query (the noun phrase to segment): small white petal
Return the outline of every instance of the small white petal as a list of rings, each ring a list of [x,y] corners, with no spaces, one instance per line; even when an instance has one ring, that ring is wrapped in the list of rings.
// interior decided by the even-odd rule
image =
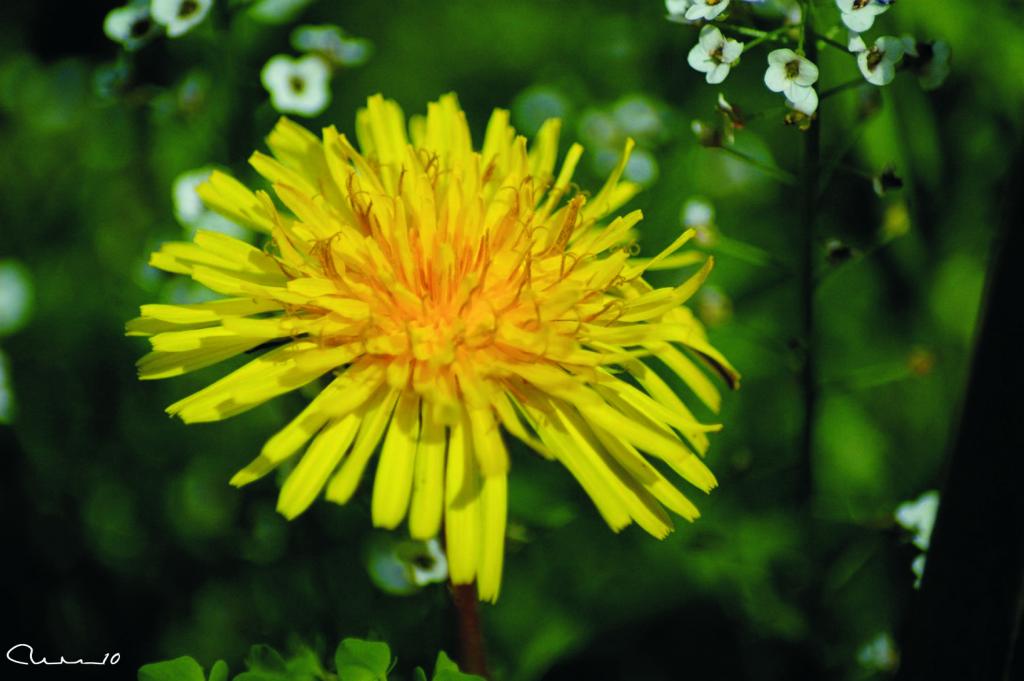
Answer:
[[[732,64],[738,60],[742,53],[744,48],[743,43],[733,40],[726,40],[722,52],[722,61],[727,64]]]
[[[768,54],[768,64],[775,66],[784,66],[790,62],[798,58],[798,55],[792,50],[784,48],[774,50]]]
[[[851,30],[849,33],[848,46],[848,50],[853,53],[858,53],[867,50],[867,46],[864,40],[860,34]]]
[[[895,77],[895,68],[891,61],[883,60],[874,71],[871,77],[866,79],[871,83],[880,86],[887,85],[893,81]]]
[[[851,12],[844,12],[841,16],[843,23],[851,30],[861,33],[865,32],[870,29],[874,22],[875,14],[862,10],[854,10]]]
[[[810,87],[793,86],[786,91],[786,96],[793,108],[807,115],[811,115],[816,111],[818,104],[818,96],[815,90]]]
[[[730,66],[726,64],[718,64],[706,74],[706,82],[710,84],[718,84],[724,81],[730,72]]]
[[[729,6],[729,0],[722,0],[714,4],[709,4],[707,0],[692,0],[690,8],[686,11],[685,18],[691,21],[703,20],[710,21],[714,19],[722,13]]]
[[[711,21],[716,18],[726,10],[729,4],[729,0],[722,0],[716,5],[709,6],[706,18]]]
[[[706,72],[715,65],[704,50],[702,46],[698,44],[693,47],[688,54],[687,60],[689,65],[694,69],[700,72]]]
[[[818,66],[806,59],[800,57],[798,74],[793,79],[798,85],[805,86],[809,86],[813,84],[818,80],[819,74]]]
[[[690,6],[690,0],[666,0],[665,3],[666,10],[669,14],[674,16],[679,15],[683,15]]]
[[[878,38],[875,42],[875,47],[884,53],[884,59],[888,60],[893,63],[899,61],[905,53],[905,46],[902,39],[889,36],[885,36]]]
[[[699,36],[699,45],[703,48],[706,53],[710,54],[721,47],[724,42],[724,38],[719,29],[711,25],[705,25],[701,30]]]
[[[789,81],[785,73],[784,67],[777,66],[773,65],[768,68],[764,77],[764,81],[769,90],[776,92],[782,92],[788,85]]]

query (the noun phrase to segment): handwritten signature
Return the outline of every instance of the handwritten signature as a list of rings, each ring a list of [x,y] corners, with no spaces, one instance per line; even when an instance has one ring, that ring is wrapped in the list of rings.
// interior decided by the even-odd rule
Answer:
[[[11,647],[7,652],[6,659],[13,663],[26,666],[33,665],[94,665],[98,666],[109,665],[115,665],[119,662],[121,657],[118,652],[106,653],[101,661],[85,661],[81,658],[76,660],[66,660],[62,655],[58,661],[51,661],[44,657],[36,659],[33,647],[26,643],[19,643]],[[23,649],[21,653],[15,654],[19,649]]]

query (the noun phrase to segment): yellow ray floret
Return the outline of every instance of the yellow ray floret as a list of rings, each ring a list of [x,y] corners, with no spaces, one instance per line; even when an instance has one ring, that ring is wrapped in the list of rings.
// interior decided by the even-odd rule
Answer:
[[[392,529],[407,520],[411,536],[423,540],[443,533],[454,583],[477,583],[481,599],[496,600],[501,582],[510,466],[507,435],[568,468],[614,531],[634,522],[659,539],[673,528],[665,508],[691,521],[700,513],[650,459],[655,459],[705,493],[717,484],[701,458],[717,425],[700,423],[668,383],[677,379],[713,412],[721,399],[709,372],[737,387],[739,376],[684,305],[706,279],[713,263],[681,252],[689,231],[651,259],[629,257],[640,211],[605,220],[638,190],[623,178],[632,140],[603,187],[590,199],[569,189],[583,148],[573,144],[557,168],[559,120],[542,125],[531,149],[510,125],[508,111],[494,111],[480,151],[474,151],[466,119],[453,94],[445,96],[407,123],[399,105],[375,95],[356,117],[357,146],[331,126],[319,137],[282,118],[267,140],[272,155],[255,153],[249,161],[274,192],[254,191],[219,172],[198,190],[210,208],[269,236],[263,249],[217,233],[198,232],[193,243],[166,243],[150,260],[155,267],[188,276],[226,298],[192,305],[145,305],[126,331],[150,339],[153,350],[139,361],[140,378],[153,379],[185,374],[235,356],[270,348],[222,379],[167,408],[188,423],[224,419],[314,381],[324,381],[323,390],[230,481],[243,486],[299,455],[279,494],[278,511],[292,519],[321,495],[339,504],[349,501],[378,450],[371,508],[374,525]],[[653,288],[642,278],[646,270],[704,264],[675,287]]]

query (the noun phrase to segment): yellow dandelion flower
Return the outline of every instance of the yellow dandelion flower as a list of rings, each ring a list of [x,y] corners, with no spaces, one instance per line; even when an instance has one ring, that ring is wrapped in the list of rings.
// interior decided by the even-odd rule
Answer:
[[[735,385],[739,377],[684,305],[710,273],[711,261],[677,287],[653,288],[641,278],[646,270],[692,262],[692,254],[675,254],[693,233],[689,230],[655,258],[633,259],[629,252],[640,211],[602,221],[638,191],[622,179],[632,140],[603,187],[592,198],[572,191],[570,181],[583,149],[574,143],[555,174],[560,122],[550,119],[541,128],[532,147],[510,127],[508,111],[493,112],[480,151],[473,148],[467,123],[454,95],[445,95],[407,125],[398,104],[374,95],[355,120],[359,150],[332,126],[320,138],[283,118],[266,140],[273,156],[254,153],[249,162],[271,184],[277,200],[218,171],[198,191],[209,207],[270,237],[262,250],[223,234],[199,231],[192,243],[167,243],[151,257],[152,266],[188,276],[226,298],[192,305],[144,305],[127,333],[149,337],[153,350],[138,362],[141,379],[177,376],[244,353],[270,348],[227,376],[167,408],[187,423],[219,421],[326,376],[330,381],[230,482],[245,486],[304,451],[279,493],[278,510],[289,519],[299,515],[321,494],[340,505],[351,499],[372,457],[378,452],[372,498],[373,524],[393,529],[407,518],[411,537],[426,540],[444,532],[452,582],[477,584],[481,599],[497,599],[503,562],[509,458],[503,431],[571,471],[614,531],[634,522],[659,539],[672,529],[664,507],[692,521],[699,511],[646,457],[654,457],[705,493],[717,484],[701,458],[717,425],[702,425],[648,362],[656,357],[714,411],[720,396],[701,363]]]

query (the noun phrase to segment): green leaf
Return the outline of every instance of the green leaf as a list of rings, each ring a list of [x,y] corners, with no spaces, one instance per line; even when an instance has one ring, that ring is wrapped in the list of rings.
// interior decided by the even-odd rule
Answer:
[[[413,681],[428,681],[427,675],[425,671],[422,667],[415,667],[413,674]]]
[[[285,660],[279,653],[269,645],[253,645],[246,659],[246,663],[249,669],[235,677],[235,681],[290,681],[290,677]]]
[[[284,658],[274,649],[268,645],[262,644],[252,646],[246,662],[250,670],[255,671],[280,672],[285,672],[287,668]]]
[[[444,651],[439,651],[435,665],[435,678],[441,671],[453,671],[458,672],[459,668],[455,662],[449,658]]]
[[[450,659],[444,651],[440,651],[435,664],[435,669],[434,676],[432,681],[486,681],[483,677],[476,675],[464,673],[460,671],[456,663]]]
[[[302,647],[287,660],[274,649],[266,645],[255,645],[246,660],[249,670],[235,677],[235,681],[313,681],[324,676],[323,668],[313,651],[306,647]]]
[[[287,660],[286,665],[289,674],[289,678],[294,680],[305,679],[323,678],[324,674],[324,669],[316,653],[310,647],[302,646]]]
[[[360,639],[349,638],[343,640],[339,645],[335,654],[335,663],[340,681],[386,681],[388,670],[391,664],[391,654],[388,645],[382,642],[365,641]]]
[[[229,669],[227,664],[222,660],[217,660],[214,664],[210,672],[208,681],[228,681]]]
[[[195,659],[187,656],[183,656],[172,660],[143,665],[138,671],[138,681],[206,681],[203,669]]]

